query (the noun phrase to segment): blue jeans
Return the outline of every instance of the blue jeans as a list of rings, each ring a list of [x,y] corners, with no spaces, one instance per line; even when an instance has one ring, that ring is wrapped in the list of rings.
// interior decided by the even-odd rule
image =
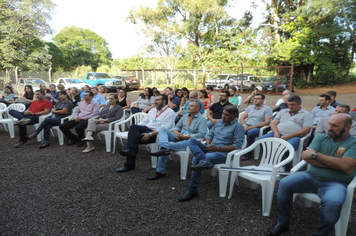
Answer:
[[[180,141],[175,139],[175,137],[174,133],[170,131],[165,127],[160,127],[158,131],[159,143],[161,147],[164,147],[172,151],[185,151],[188,145],[188,140],[184,140]],[[156,170],[158,173],[165,174],[166,165],[168,158],[168,156],[160,156],[158,160],[157,166],[157,170]]]
[[[227,152],[207,152],[206,149],[206,145],[202,143],[195,139],[192,138],[188,140],[188,145],[190,149],[194,156],[193,161],[192,159],[192,164],[195,165],[203,161],[208,161],[212,163],[213,164],[220,164],[225,163],[227,155]],[[198,191],[198,187],[200,183],[201,175],[201,171],[192,171],[192,175],[191,180],[188,186],[188,190],[193,193],[199,192]]]
[[[209,120],[207,120],[207,126],[209,129],[209,130],[214,126],[213,122],[212,122]]]
[[[290,215],[292,210],[293,200],[293,193],[317,193],[321,200],[320,216],[318,226],[312,235],[323,235],[327,236],[332,231],[335,224],[339,219],[342,206],[345,200],[347,185],[348,184],[334,181],[326,181],[313,175],[308,171],[301,171],[284,178],[280,181],[277,198],[278,196],[277,211],[278,223],[284,226],[288,226],[290,222]]]
[[[34,132],[37,136],[44,128],[44,143],[48,143],[49,144],[50,133],[50,129],[54,126],[59,126],[61,123],[61,118],[46,118],[39,126],[35,132]]]
[[[297,150],[299,146],[300,142],[300,137],[294,137],[286,141],[289,143],[293,146],[294,150]],[[268,133],[264,135],[261,137],[260,138],[260,139],[273,137],[275,135],[273,134],[275,133],[272,132]],[[282,136],[281,134],[280,138]]]
[[[19,112],[15,110],[10,110],[9,113],[12,116],[20,120],[24,118],[29,119],[31,119],[31,122],[25,125],[19,125],[18,124],[20,140],[18,141],[27,142],[27,127],[26,125],[32,125],[36,123],[38,123],[39,119],[37,116],[25,116],[24,112]]]

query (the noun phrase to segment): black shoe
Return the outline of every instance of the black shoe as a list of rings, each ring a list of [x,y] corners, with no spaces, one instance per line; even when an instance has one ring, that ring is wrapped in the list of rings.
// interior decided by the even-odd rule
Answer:
[[[211,162],[207,161],[203,161],[199,163],[198,164],[191,167],[192,170],[195,171],[200,171],[213,168],[214,166]]]
[[[149,155],[154,156],[163,156],[170,155],[170,150],[166,148],[162,147],[161,146],[160,150],[159,150],[155,152],[150,152]]]
[[[49,143],[48,143],[44,143],[38,148],[41,149],[51,146],[50,145]]]
[[[75,140],[69,140],[69,143],[66,145],[69,146],[73,145],[77,142]]]
[[[119,151],[119,152],[122,156],[133,157],[136,155],[131,151],[129,150],[124,149],[126,150]]]
[[[85,142],[82,142],[82,141],[78,143],[77,147],[81,147],[85,145]]]
[[[165,174],[162,174],[158,172],[155,172],[153,175],[149,176],[146,177],[147,180],[155,180],[165,176]]]
[[[266,235],[271,236],[278,236],[285,232],[289,231],[289,227],[287,226],[282,226],[281,224],[277,223],[275,223],[272,227],[268,228],[268,231],[267,229]]]
[[[241,157],[241,161],[246,161],[250,159],[251,159],[251,154],[246,154],[242,156]]]
[[[182,202],[191,200],[198,195],[198,192],[194,193],[193,193],[189,191],[186,192],[186,193],[179,198],[178,197],[178,201]]]
[[[119,172],[126,172],[132,170],[134,170],[136,168],[134,167],[122,166],[124,167],[119,168],[114,171]]]

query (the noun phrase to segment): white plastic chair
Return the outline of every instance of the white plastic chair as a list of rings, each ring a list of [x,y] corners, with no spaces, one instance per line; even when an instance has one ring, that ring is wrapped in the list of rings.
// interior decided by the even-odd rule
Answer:
[[[346,191],[347,191],[346,197],[343,205],[341,210],[340,217],[338,221],[335,225],[335,236],[346,236],[349,221],[352,219],[350,217],[352,205],[354,193],[356,185],[356,174],[349,184]],[[294,196],[294,200],[296,196],[300,196],[304,198],[305,198],[305,206],[307,207],[311,207],[312,201],[319,203],[320,203],[320,199],[318,195],[315,193],[295,193]],[[303,160],[300,162],[295,166],[291,169],[291,174],[292,174],[298,171],[307,165],[308,163]]]
[[[221,197],[225,197],[226,195],[228,181],[229,173],[228,171],[222,171],[218,168],[221,167],[232,167],[232,163],[233,155],[237,152],[242,150],[245,148],[246,148],[247,143],[246,134],[241,149],[236,150],[229,152],[225,162],[224,164],[215,164],[213,169],[211,171],[211,175],[215,177],[217,174],[218,171],[219,175],[219,196]]]
[[[249,152],[256,148],[256,146],[261,145],[262,147],[262,156],[259,166],[244,166],[243,168],[249,169],[268,170],[272,172],[268,173],[255,173],[239,171],[231,171],[230,186],[229,198],[233,197],[232,196],[233,188],[235,182],[237,185],[237,176],[242,177],[251,181],[251,188],[256,190],[257,183],[261,185],[262,189],[262,212],[263,216],[269,216],[272,202],[275,184],[278,176],[277,171],[281,167],[292,161],[295,153],[293,146],[286,141],[281,139],[271,138],[265,138],[255,142],[249,147],[241,151],[236,152],[233,156],[232,168],[233,167],[241,168],[240,163],[240,157],[244,154]],[[289,151],[289,155],[286,159],[282,161],[283,155]]]
[[[105,138],[106,150],[106,152],[111,152],[111,141],[112,135],[114,132],[114,125],[119,122],[124,121],[126,116],[126,110],[125,112],[124,110],[123,115],[120,119],[109,123],[109,129],[101,132],[97,133],[97,135],[100,139],[100,134],[103,134]]]
[[[114,136],[113,153],[115,153],[116,143],[116,139],[119,138],[120,138],[121,143],[122,147],[123,145],[122,139],[127,139],[128,135],[128,131],[125,131],[125,128],[127,124],[129,124],[129,128],[132,124],[137,124],[141,122],[146,116],[148,114],[141,112],[134,114],[128,118],[124,120],[114,124]]]
[[[301,160],[301,156],[303,149],[305,141],[308,140],[308,139],[311,135],[312,129],[309,130],[311,131],[300,139],[299,147],[298,147],[296,151],[295,149],[295,154],[292,164],[294,166],[298,164]]]
[[[14,117],[13,117],[9,114],[9,110],[15,110],[19,112],[24,112],[26,108],[27,107],[23,104],[17,103],[13,103],[15,104],[10,104],[5,111],[4,111],[7,118],[6,119],[6,124],[7,124],[11,139],[15,137],[14,130],[14,123],[18,121],[18,119]]]
[[[2,103],[0,103],[0,123],[2,123],[6,131],[9,132],[10,138],[15,138],[14,128],[13,121],[11,118],[7,118],[7,113],[6,113],[8,109],[6,104]],[[6,116],[4,117],[3,118],[3,113]]]

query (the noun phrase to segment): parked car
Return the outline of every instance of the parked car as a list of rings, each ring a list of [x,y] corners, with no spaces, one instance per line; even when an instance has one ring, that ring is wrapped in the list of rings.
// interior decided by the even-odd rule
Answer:
[[[290,88],[290,77],[286,76],[279,76],[278,79],[278,88],[277,92],[282,92],[285,90],[290,90],[291,92],[295,92],[296,90],[296,84],[294,80],[292,80],[292,88]],[[277,76],[272,76],[263,84],[262,88],[264,92],[276,92],[277,80]]]
[[[219,89],[228,90],[230,86],[235,85],[233,86],[238,86],[241,90],[241,78],[243,79],[242,84],[242,90],[249,90],[253,91],[256,86],[256,79],[257,81],[257,86],[261,86],[263,84],[262,83],[255,75],[251,74],[239,74],[241,75],[233,74],[219,74],[217,75],[216,75],[210,79],[205,83],[205,87],[207,86],[211,86],[215,89]]]
[[[40,84],[45,84],[48,90],[48,85],[50,85],[43,80],[38,78],[19,78],[17,84],[14,84],[12,85],[13,87],[14,88],[21,93],[23,92],[26,85],[30,85],[33,87],[33,91],[39,90],[40,88]]]
[[[120,79],[116,79],[105,73],[90,72],[86,74],[85,77],[83,81],[88,84],[92,87],[99,87],[102,85],[103,85],[109,90],[115,90],[118,88],[126,88],[125,82]]]
[[[219,74],[214,76],[205,83],[205,87],[208,86],[212,86],[214,90],[215,89],[219,89],[228,90],[230,86],[235,85],[236,85],[237,79],[237,75],[235,74]]]
[[[140,82],[135,76],[125,75],[116,75],[118,76],[113,76],[113,78],[115,78],[120,79],[124,81],[126,85],[126,89],[138,90],[140,86]]]
[[[258,86],[262,86],[263,84],[263,82],[258,78],[255,75],[251,74],[243,74],[243,77],[242,75],[238,75],[238,86],[241,90],[241,77],[243,78],[242,89],[243,90],[247,90],[252,91]]]
[[[55,84],[56,84],[57,87],[60,83],[61,84],[65,87],[66,91],[69,88],[75,87],[79,90],[77,91],[82,91],[85,85],[91,86],[89,84],[85,83],[81,80],[77,78],[58,78]]]

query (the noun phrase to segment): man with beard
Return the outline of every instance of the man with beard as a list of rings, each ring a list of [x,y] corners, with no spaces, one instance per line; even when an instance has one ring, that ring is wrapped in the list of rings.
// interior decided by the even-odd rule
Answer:
[[[223,111],[225,107],[225,106],[232,105],[228,100],[229,96],[229,92],[227,91],[223,91],[220,93],[219,102],[213,104],[208,111],[207,116],[208,119],[207,123],[207,127],[210,129],[215,125],[217,121],[221,119]]]
[[[280,182],[278,192],[277,215],[278,219],[276,224],[268,229],[267,235],[279,235],[289,230],[290,216],[292,210],[293,198],[293,193],[317,193],[321,200],[321,207],[318,227],[312,235],[329,235],[340,216],[341,209],[345,199],[347,186],[354,177],[356,173],[356,138],[349,134],[352,122],[351,116],[343,113],[334,115],[329,119],[329,127],[328,134],[320,134],[316,136],[309,147],[302,154],[303,160],[309,163],[309,170],[298,172],[282,179]]]
[[[116,172],[124,172],[135,169],[135,162],[137,153],[138,145],[139,144],[151,143],[155,142],[159,127],[165,127],[170,130],[174,125],[175,115],[174,111],[167,106],[167,102],[168,100],[167,96],[163,94],[164,95],[158,95],[155,99],[155,108],[151,109],[143,120],[137,125],[135,124],[131,125],[128,134],[127,145],[126,143],[125,149],[119,152],[121,155],[126,156],[126,161],[123,167],[116,169]]]

